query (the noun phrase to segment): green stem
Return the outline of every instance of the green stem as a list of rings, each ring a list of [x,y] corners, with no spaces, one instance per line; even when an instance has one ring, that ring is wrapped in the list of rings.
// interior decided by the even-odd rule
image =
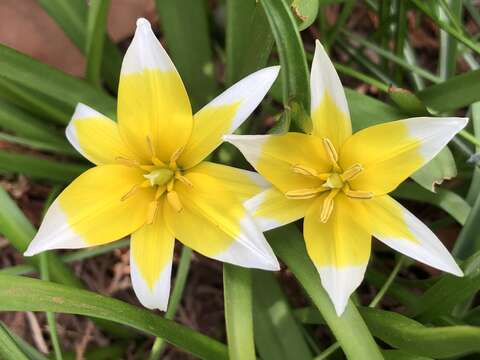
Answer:
[[[459,133],[459,135],[477,147],[480,147],[480,140],[476,138],[476,137],[465,130],[461,130]]]

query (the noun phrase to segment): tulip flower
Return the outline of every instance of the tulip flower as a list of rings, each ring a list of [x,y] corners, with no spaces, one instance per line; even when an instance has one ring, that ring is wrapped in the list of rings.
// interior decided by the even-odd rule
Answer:
[[[353,134],[347,101],[339,77],[321,44],[317,41],[310,78],[312,131],[308,134],[290,132],[280,135],[238,136],[232,135],[223,137],[236,146],[256,170],[274,185],[246,202],[247,207],[264,231],[304,218],[303,230],[307,251],[320,275],[321,282],[334,305],[338,316],[343,313],[350,295],[361,284],[370,255],[372,236],[395,250],[433,267],[460,276],[462,272],[444,246],[429,228],[388,194],[413,173],[433,158],[468,121],[464,118],[447,117],[443,118],[420,117],[386,123],[370,127]]]
[[[152,31],[150,24],[146,19],[139,19],[134,37],[127,51],[122,65],[118,97],[118,124],[85,105],[79,103],[66,130],[67,138],[76,149],[96,166],[88,170],[72,182],[51,205],[36,235],[25,254],[30,256],[49,249],[74,249],[104,244],[131,235],[130,264],[133,287],[138,298],[145,307],[166,310],[168,302],[173,251],[175,238],[187,246],[208,257],[245,267],[277,271],[280,265],[263,235],[244,208],[242,202],[265,188],[265,181],[255,173],[205,161],[206,157],[221,144],[223,135],[231,133],[249,116],[262,100],[278,75],[279,66],[259,70],[235,84],[193,115],[186,90],[174,65]]]

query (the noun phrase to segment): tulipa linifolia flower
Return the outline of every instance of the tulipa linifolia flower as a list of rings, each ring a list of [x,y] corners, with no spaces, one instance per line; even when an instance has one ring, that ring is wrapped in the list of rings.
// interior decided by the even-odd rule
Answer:
[[[264,68],[245,78],[225,91],[193,116],[184,85],[172,62],[154,34],[148,21],[139,18],[134,38],[127,51],[122,65],[118,98],[118,124],[85,105],[79,104],[66,131],[68,139],[75,148],[96,166],[83,173],[66,188],[51,205],[36,235],[25,254],[30,256],[49,249],[80,248],[103,244],[131,235],[130,262],[133,287],[141,303],[148,308],[166,309],[169,295],[172,258],[175,239],[208,257],[242,266],[276,271],[280,266],[267,242],[242,205],[243,201],[266,188],[266,184],[258,174],[210,162],[204,160],[221,143],[223,135],[231,133],[248,117],[261,101],[278,75],[279,67]]]
[[[387,194],[423,165],[433,158],[468,121],[464,118],[440,118],[420,117],[386,123],[364,129],[352,135],[352,130],[348,106],[340,80],[321,44],[317,40],[311,73],[311,116],[313,128],[310,134],[290,132],[282,135],[248,136],[225,136],[226,140],[237,146],[247,159],[273,186],[245,203],[264,231],[304,218],[304,236],[308,253],[320,275],[322,285],[328,293],[339,315],[343,313],[349,297],[362,281],[370,255],[372,236],[396,250],[433,267],[461,276],[462,272],[440,240],[417,218]]]

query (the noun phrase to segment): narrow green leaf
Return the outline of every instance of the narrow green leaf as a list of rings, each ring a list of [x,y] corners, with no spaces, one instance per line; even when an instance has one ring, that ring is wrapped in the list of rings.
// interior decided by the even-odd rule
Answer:
[[[253,271],[253,278],[254,310],[254,323],[256,344],[262,360],[286,360],[295,359],[300,360],[307,359],[311,359],[312,355],[304,338],[300,327],[293,315],[289,304],[279,285],[277,280],[272,273],[263,271]]]
[[[21,351],[3,323],[0,323],[0,355],[2,359],[7,360],[29,360],[27,356]]]
[[[116,102],[112,97],[81,80],[66,74],[3,45],[0,45],[0,78],[4,78],[21,85],[28,89],[36,91],[51,97],[71,108],[71,112],[79,101],[84,103],[103,113],[108,117],[115,118],[115,112]]]
[[[480,195],[480,166],[475,166],[473,173],[472,179],[470,185],[466,199],[472,206],[475,202],[475,201]],[[480,141],[480,102],[477,102],[471,105],[471,122],[473,126],[473,131],[476,138]],[[478,154],[480,151],[480,146],[477,146],[475,150]]]
[[[458,356],[480,351],[480,329],[472,326],[454,326],[429,328],[422,324],[397,313],[381,310],[369,308],[359,308],[360,313],[368,325],[369,328],[375,336],[391,346],[417,355],[431,357],[436,359],[447,358],[454,356]]]
[[[6,325],[0,322],[0,325],[8,332],[10,336],[15,342],[19,349],[26,355],[29,360],[50,360],[42,354],[35,348],[28,343],[21,337],[17,335],[12,331],[10,331]]]
[[[148,334],[164,338],[170,343],[200,358],[213,359],[228,359],[227,350],[225,346],[219,342],[172,321],[159,316],[148,310],[130,305],[121,301],[96,294],[89,291],[76,289],[44,281],[16,276],[0,275],[0,311],[48,311],[89,316],[114,321],[132,327]]]
[[[428,87],[417,93],[417,96],[430,108],[440,113],[451,112],[480,100],[480,70],[475,70],[451,78],[444,82]]]
[[[337,316],[333,306],[326,292],[321,286],[319,275],[308,256],[305,249],[303,237],[293,224],[267,232],[266,235],[274,251],[290,269],[324,317],[327,323],[349,360],[362,359],[383,359],[381,354],[366,325],[363,321],[356,308],[350,300],[345,311],[341,317]]]
[[[77,152],[71,146],[67,144],[54,143],[50,142],[45,142],[42,140],[33,140],[15,136],[3,133],[0,132],[0,139],[8,142],[25,146],[29,147],[33,149],[44,151],[54,152],[60,154],[72,156],[79,157]]]
[[[304,30],[311,26],[316,19],[318,13],[319,7],[319,0],[292,0],[290,7],[297,21],[300,32]]]
[[[413,116],[424,116],[429,114],[428,110],[418,97],[407,89],[399,88],[391,86],[388,91],[391,100],[403,111]]]
[[[233,360],[255,360],[255,352],[253,330],[252,289],[252,279],[251,270],[234,266],[229,264],[224,264],[223,274],[224,292],[225,316],[229,354],[229,358]]]
[[[457,176],[457,169],[453,155],[448,147],[444,147],[435,157],[412,175],[410,177],[427,190],[435,192],[436,185],[442,184],[444,180],[449,180]]]
[[[280,58],[283,100],[284,106],[288,106],[291,101],[295,101],[302,105],[304,109],[309,109],[310,100],[309,87],[309,75],[306,58],[299,32],[292,14],[288,7],[286,0],[262,0],[261,3],[264,9],[273,34]],[[311,128],[311,124],[305,124],[295,123],[299,128],[304,129]]]
[[[480,224],[480,196],[477,197],[470,213],[465,223],[465,225],[462,229],[453,248],[452,253],[460,259],[464,259],[468,257],[468,255],[480,250],[480,233],[478,230],[478,224]]]
[[[440,30],[440,45],[439,68],[439,74],[441,78],[445,80],[455,75],[456,67],[458,43],[456,39],[444,30]],[[461,18],[462,10],[462,0],[447,0],[446,5],[448,5],[452,15],[459,19]],[[451,23],[446,13],[446,9],[441,6],[442,1],[439,2],[439,11],[440,19],[448,23]]]
[[[189,92],[194,110],[198,110],[216,95],[217,88],[214,77],[214,69],[205,2],[200,0],[156,0],[157,11],[167,43],[170,54]]]
[[[480,288],[480,251],[473,255],[462,265],[465,275],[464,277],[457,277],[448,274],[444,274],[439,281],[438,281],[425,292],[420,301],[421,306],[417,314],[422,321],[428,321],[450,313],[454,306],[469,298],[477,292]]]
[[[86,170],[88,166],[73,163],[50,160],[30,155],[16,154],[16,153],[0,150],[0,170],[8,172],[18,173],[36,179],[48,180],[59,183],[64,183],[69,182]]]
[[[87,2],[80,0],[38,0],[39,4],[62,29],[69,38],[70,38],[80,51],[86,54],[87,22],[88,11]],[[118,86],[118,82],[122,60],[122,55],[114,43],[108,37],[104,47],[105,55],[102,60],[102,68],[103,76],[111,90],[116,93]]]
[[[411,182],[404,182],[391,194],[395,197],[403,199],[417,201],[421,203],[425,202],[439,207],[447,213],[460,224],[464,225],[471,210],[470,205],[460,196],[454,192],[443,188],[437,188],[435,193],[426,190]]]
[[[266,17],[265,12],[259,2],[247,0],[226,0],[226,60],[226,81],[227,85],[231,85],[242,78],[266,65],[273,46],[273,36]]]
[[[107,24],[107,19],[110,2],[110,0],[91,0],[89,4],[90,7],[88,12],[86,34],[86,48],[85,52],[87,61],[86,66],[86,79],[94,85],[99,86],[101,85],[101,67],[103,56],[105,39],[107,38],[106,28]]]
[[[433,358],[416,355],[403,351],[399,350],[383,350],[382,353],[385,359],[386,360],[434,360]]]
[[[335,43],[341,30],[345,25],[353,10],[357,2],[353,0],[346,0],[343,6],[339,16],[334,25],[329,32],[327,38],[327,44],[329,48]]]

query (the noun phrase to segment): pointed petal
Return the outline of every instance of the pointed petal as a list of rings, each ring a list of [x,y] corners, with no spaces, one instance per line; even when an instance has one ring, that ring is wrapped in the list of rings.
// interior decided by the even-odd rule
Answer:
[[[181,79],[171,60],[155,36],[148,21],[140,18],[137,22],[137,29],[123,61],[120,79],[118,101],[118,117],[120,132],[123,137],[137,153],[140,158],[148,161],[151,157],[150,142],[155,151],[155,155],[163,161],[168,161],[171,155],[186,144],[190,136],[193,121],[189,99]]]
[[[364,219],[369,217],[364,212],[362,205],[363,200],[351,200],[342,194],[335,196],[333,211],[328,221],[324,223],[320,221],[320,214],[325,195],[320,196],[308,210],[304,222],[304,234],[308,253],[319,273],[322,283],[336,309],[338,315],[342,314],[350,296],[361,283],[369,260],[371,247],[371,236],[365,228]]]
[[[159,309],[163,311],[167,311],[170,289],[172,260],[174,247],[174,237],[165,224],[162,208],[159,208],[153,223],[149,225],[145,225],[133,233],[131,239],[130,257],[131,275],[133,288],[138,298],[142,305],[150,309]]]
[[[400,204],[388,195],[384,195],[365,202],[366,208],[372,218],[376,219],[372,225],[372,232],[375,237],[390,247],[414,259],[433,267],[462,277],[463,273],[453,258],[442,243],[430,229],[411,213]]]
[[[207,175],[190,171],[186,175],[192,186],[179,183],[175,187],[184,208],[177,213],[166,201],[164,207],[167,224],[178,240],[207,257],[245,267],[269,270],[279,270],[279,264],[272,250],[261,232],[257,227],[237,198],[215,178]]]
[[[267,189],[245,202],[244,205],[262,231],[267,231],[295,221],[304,217],[308,209],[314,201],[314,199],[302,199],[296,200],[288,199],[284,194],[273,187]]]
[[[418,117],[376,125],[357,132],[344,143],[340,156],[340,165],[345,169],[357,163],[363,166],[363,171],[350,182],[352,189],[372,192],[377,195],[383,195],[393,190],[414,172],[433,158],[467,123],[467,118],[444,118]]]
[[[293,167],[297,165],[307,166],[316,170],[320,173],[326,172],[330,170],[330,166],[327,160],[322,140],[314,136],[294,132],[281,135],[234,135],[224,136],[225,140],[236,146],[255,169],[264,177],[281,191],[285,192],[302,188],[312,188],[320,186],[321,182],[318,178],[299,174],[293,171]]]
[[[261,102],[277,77],[280,67],[278,66],[272,66],[258,71],[239,81],[217,97],[195,114],[192,134],[188,143],[179,161],[183,168],[189,168],[197,164],[204,159],[216,148],[221,144],[223,135],[230,134],[234,132],[250,115]]]
[[[237,196],[240,201],[244,201],[254,196],[271,185],[260,175],[258,173],[220,164],[204,161],[190,170],[194,172],[208,175],[215,178],[222,183],[223,187]]]
[[[56,199],[47,212],[38,232],[25,253],[26,256],[31,256],[46,250],[55,249],[79,248],[103,244],[117,240],[130,234],[143,225],[147,217],[148,202],[153,198],[154,194],[150,189],[139,189],[134,195],[122,201],[121,198],[136,184],[144,180],[141,173],[138,169],[119,165],[102,165],[90,169],[81,175],[68,186]]]
[[[352,133],[351,123],[348,106],[343,87],[336,71],[332,63],[320,42],[317,39],[314,58],[312,64],[310,81],[311,91],[311,114],[313,125],[313,134],[322,138],[329,138],[332,142],[335,148],[339,151],[343,143]]]
[[[117,124],[113,121],[86,105],[79,103],[76,107],[75,111],[66,129],[66,137],[75,149],[87,159],[96,165],[114,163],[118,157],[133,159],[136,157],[123,141],[120,136]]]

